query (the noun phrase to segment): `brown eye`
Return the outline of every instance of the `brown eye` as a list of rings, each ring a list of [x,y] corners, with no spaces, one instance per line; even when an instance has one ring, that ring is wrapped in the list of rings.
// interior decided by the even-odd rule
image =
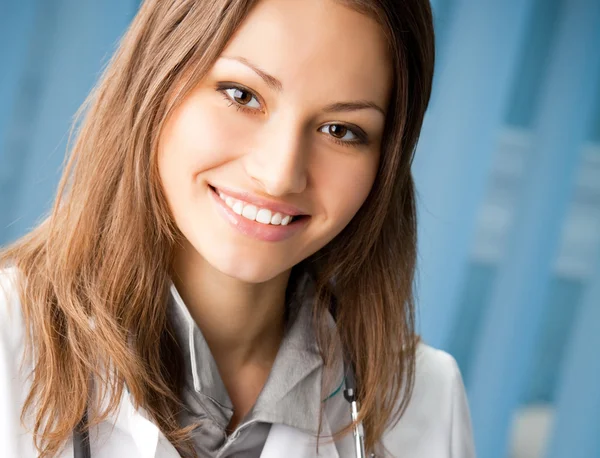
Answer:
[[[224,84],[217,87],[217,91],[220,92],[239,109],[248,108],[255,111],[260,111],[261,106],[256,95],[251,91],[241,87],[229,85],[225,86]]]
[[[337,138],[343,138],[349,130],[344,126],[337,124],[332,124],[328,126],[329,128],[329,133],[333,136]]]
[[[247,104],[252,100],[253,96],[249,91],[242,90],[238,88],[236,88],[232,96],[235,100],[237,102],[243,105]]]
[[[326,124],[319,128],[319,132],[326,133],[334,142],[342,145],[355,146],[364,145],[368,143],[368,138],[362,129],[355,127],[354,128],[340,123],[333,123],[331,124]]]

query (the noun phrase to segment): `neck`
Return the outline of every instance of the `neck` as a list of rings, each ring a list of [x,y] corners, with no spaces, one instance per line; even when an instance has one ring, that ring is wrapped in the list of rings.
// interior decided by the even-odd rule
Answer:
[[[285,296],[290,270],[264,283],[248,283],[226,275],[216,270],[198,255],[193,257],[185,253],[196,253],[192,248],[176,256],[173,281],[192,317],[200,329],[222,373],[235,373],[244,367],[255,366],[270,366],[274,360],[283,336],[285,321]]]

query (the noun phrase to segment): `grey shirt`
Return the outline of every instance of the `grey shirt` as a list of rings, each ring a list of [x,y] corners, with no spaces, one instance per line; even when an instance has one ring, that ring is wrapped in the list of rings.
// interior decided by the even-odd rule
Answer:
[[[169,309],[175,328],[176,337],[183,352],[185,367],[186,381],[183,392],[183,400],[186,410],[179,416],[182,427],[199,421],[202,426],[194,431],[194,442],[199,456],[220,458],[231,457],[259,457],[272,424],[279,423],[303,430],[316,436],[318,427],[320,406],[323,396],[322,389],[323,361],[319,353],[311,323],[310,289],[306,275],[299,283],[300,294],[289,305],[289,316],[283,338],[269,376],[252,409],[241,421],[233,433],[228,437],[226,431],[234,412],[233,407],[210,350],[199,328],[194,321],[175,286],[171,283],[170,305]]]

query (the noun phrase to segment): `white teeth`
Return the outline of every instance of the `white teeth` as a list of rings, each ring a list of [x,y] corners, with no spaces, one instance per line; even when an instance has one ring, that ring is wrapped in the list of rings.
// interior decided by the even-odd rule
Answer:
[[[242,215],[243,208],[243,204],[241,202],[237,201],[237,203],[236,201],[232,207],[232,208],[235,213],[239,215]]]
[[[246,218],[251,220],[255,220],[257,213],[257,208],[253,205],[245,205],[243,208],[242,215]]]
[[[217,192],[221,198],[236,214],[244,216],[245,218],[259,222],[263,224],[280,225],[287,225],[292,221],[292,216],[288,215],[284,215],[279,212],[274,213],[267,209],[258,208],[254,205],[250,204],[245,204],[219,191]]]
[[[278,225],[281,224],[282,219],[282,215],[279,213],[275,213],[272,217],[270,223],[274,225]]]
[[[256,215],[255,220],[258,222],[265,224],[269,224],[271,221],[271,211],[267,209],[260,209]]]

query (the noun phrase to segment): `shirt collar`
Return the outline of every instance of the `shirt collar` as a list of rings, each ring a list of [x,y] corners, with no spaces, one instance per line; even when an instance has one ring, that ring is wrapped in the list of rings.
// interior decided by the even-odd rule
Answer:
[[[323,392],[323,378],[324,372],[323,361],[318,348],[312,323],[312,301],[314,297],[314,285],[308,274],[304,274],[298,284],[297,292],[289,304],[290,309],[289,320],[271,371],[255,404],[247,418],[273,423],[280,423],[304,430],[312,434],[317,434],[321,401],[328,397],[329,392]],[[191,382],[195,392],[210,399],[215,405],[211,413],[217,417],[225,415],[224,424],[232,414],[233,406],[207,343],[172,281],[170,287],[171,310],[176,336],[183,352],[187,377]],[[334,379],[341,381],[344,372],[341,366],[334,369]],[[329,313],[328,318],[330,326],[335,326],[333,318]]]

